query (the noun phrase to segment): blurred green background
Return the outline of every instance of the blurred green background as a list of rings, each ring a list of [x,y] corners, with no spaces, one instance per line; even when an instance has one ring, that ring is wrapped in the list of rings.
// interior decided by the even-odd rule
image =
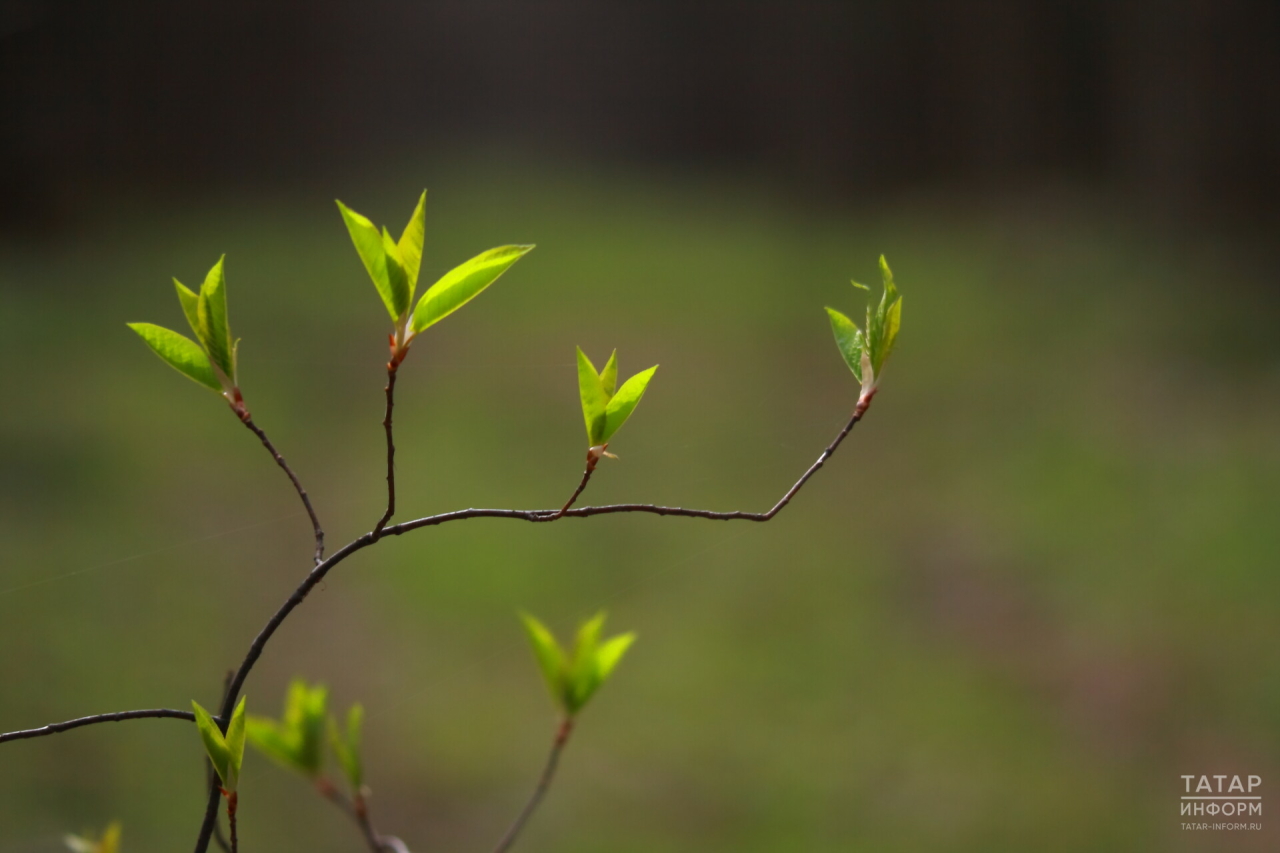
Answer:
[[[1189,0],[1152,7],[1133,0],[747,4],[437,3],[189,3],[159,14],[135,0],[110,5],[35,0],[0,7],[0,647],[0,731],[114,710],[216,703],[224,674],[310,566],[310,528],[286,480],[221,400],[164,366],[123,325],[130,320],[184,326],[169,277],[195,285],[223,251],[246,401],[309,488],[334,548],[369,529],[382,509],[386,315],[348,239],[333,198],[397,230],[429,187],[424,282],[494,244],[536,241],[538,248],[477,300],[418,340],[399,377],[399,520],[465,507],[557,508],[579,481],[584,450],[573,346],[600,361],[617,346],[623,374],[662,367],[583,499],[758,510],[772,506],[844,424],[858,395],[821,308],[859,315],[883,251],[905,296],[903,333],[869,417],[783,514],[766,525],[618,515],[544,525],[477,519],[390,539],[343,562],[278,632],[245,687],[252,711],[276,714],[291,676],[326,682],[338,707],[364,702],[374,820],[421,851],[491,849],[532,789],[557,722],[515,615],[528,608],[563,636],[600,607],[640,641],[583,715],[553,790],[517,848],[530,853],[762,853],[766,851],[1260,851],[1280,848],[1272,791],[1280,782],[1280,512],[1277,102],[1276,4]],[[124,821],[124,853],[191,849],[204,799],[200,747],[191,725],[157,719],[101,726],[0,746],[0,852],[53,853],[64,833]],[[245,850],[356,851],[359,835],[300,780],[251,754],[241,787]],[[1183,773],[1262,776],[1262,832],[1183,831]]]
[[[460,158],[341,180],[331,189],[378,221],[400,222],[429,183],[426,278],[494,243],[537,240],[540,247],[479,299],[417,342],[401,376],[398,417],[401,519],[467,506],[555,507],[578,481],[583,446],[571,348],[619,349],[623,374],[660,362],[655,384],[587,492],[590,502],[638,500],[721,508],[767,508],[835,435],[857,396],[820,309],[863,304],[847,278],[873,279],[876,253],[888,254],[905,295],[904,333],[869,418],[788,509],[767,526],[620,515],[546,526],[478,519],[391,539],[344,562],[281,630],[246,686],[252,709],[275,713],[290,675],[326,681],[339,705],[360,699],[368,710],[368,771],[378,823],[421,849],[485,849],[531,789],[555,720],[513,614],[528,607],[564,633],[600,605],[642,640],[584,716],[555,789],[525,839],[526,850],[1223,850],[1177,828],[1181,772],[1271,773],[1280,758],[1275,556],[1280,549],[1275,334],[1257,303],[1268,283],[1228,241],[1138,230],[1090,203],[992,201],[980,208],[863,200],[849,210],[794,207],[762,185]],[[8,730],[105,710],[215,702],[222,674],[308,568],[309,530],[286,480],[219,399],[160,364],[122,325],[127,319],[182,324],[167,276],[196,280],[224,249],[245,398],[309,487],[335,546],[369,528],[382,501],[381,391],[385,316],[328,198],[233,195],[190,206],[144,197],[102,209],[82,235],[45,249],[4,251],[3,567],[0,719]],[[4,850],[55,850],[60,832],[121,817],[131,852],[189,844],[201,803],[198,743],[187,724],[147,720],[5,745],[0,806]],[[243,836],[253,849],[353,850],[354,832],[303,784],[254,755],[243,783]]]

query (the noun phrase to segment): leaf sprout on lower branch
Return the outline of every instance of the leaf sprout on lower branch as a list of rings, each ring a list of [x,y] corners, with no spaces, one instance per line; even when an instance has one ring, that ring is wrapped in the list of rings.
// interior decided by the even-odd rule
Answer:
[[[552,697],[566,718],[573,718],[587,703],[598,689],[609,677],[636,638],[634,633],[626,633],[601,641],[601,634],[606,615],[603,611],[581,624],[572,651],[566,652],[543,623],[526,613],[521,616],[538,664]]]

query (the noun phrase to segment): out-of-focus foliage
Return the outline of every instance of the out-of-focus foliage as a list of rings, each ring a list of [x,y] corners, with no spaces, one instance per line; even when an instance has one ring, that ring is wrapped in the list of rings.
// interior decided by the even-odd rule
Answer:
[[[328,690],[322,683],[310,687],[303,679],[294,679],[287,690],[282,717],[278,720],[266,717],[249,715],[246,720],[246,734],[250,744],[281,765],[313,779],[323,770]]]
[[[567,717],[572,717],[582,710],[598,689],[609,677],[635,639],[635,634],[630,632],[604,640],[600,637],[605,619],[605,612],[600,612],[580,625],[572,650],[564,650],[547,627],[528,613],[521,616],[539,668],[553,699]]]

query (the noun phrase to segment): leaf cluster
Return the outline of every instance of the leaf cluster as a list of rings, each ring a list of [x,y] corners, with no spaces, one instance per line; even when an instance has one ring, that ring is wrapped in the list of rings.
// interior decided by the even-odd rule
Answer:
[[[173,279],[178,298],[184,314],[195,336],[195,341],[167,328],[149,323],[132,323],[128,324],[162,360],[187,377],[208,388],[231,397],[237,386],[237,357],[238,341],[232,339],[228,320],[226,287],[224,269],[225,254],[210,270],[196,294],[177,279]]]
[[[319,778],[324,768],[326,735],[335,757],[354,790],[358,792],[363,782],[360,748],[363,708],[357,704],[349,710],[345,731],[328,712],[328,689],[320,683],[310,687],[304,679],[293,679],[287,690],[281,719],[250,715],[247,721],[247,735],[249,743],[278,764],[313,780]]]
[[[518,260],[533,249],[534,245],[507,245],[488,250],[449,271],[426,290],[410,315],[420,272],[425,234],[425,209],[426,193],[425,189],[399,239],[395,241],[385,226],[380,229],[367,218],[336,201],[354,245],[395,326],[394,340],[398,349],[408,346],[413,337],[458,309],[483,291]]]
[[[579,346],[577,353],[579,388],[583,414],[590,447],[603,447],[628,419],[638,404],[658,366],[656,365],[629,378],[621,387],[617,388],[618,367],[615,349],[601,372],[597,370]]]
[[[895,285],[892,272],[885,258],[882,254],[879,261],[883,284],[883,295],[874,311],[868,303],[865,330],[860,328],[844,314],[830,307],[826,308],[838,348],[847,364],[861,385],[865,395],[875,390],[884,366],[895,344],[901,321],[902,298]],[[868,286],[852,281],[855,287],[869,292]]]
[[[566,652],[545,625],[528,613],[521,616],[538,664],[553,699],[567,717],[573,717],[584,707],[598,689],[609,677],[636,638],[634,633],[626,633],[601,641],[601,634],[606,616],[605,612],[600,612],[580,626],[571,652]]]

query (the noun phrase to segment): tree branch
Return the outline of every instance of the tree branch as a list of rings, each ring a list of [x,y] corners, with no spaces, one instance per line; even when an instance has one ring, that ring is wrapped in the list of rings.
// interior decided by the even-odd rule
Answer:
[[[88,725],[138,719],[161,718],[179,719],[191,722],[195,720],[192,712],[169,709],[150,709],[107,713],[83,717],[31,729],[16,731],[0,734],[0,743],[51,735]]]
[[[738,511],[722,512],[647,504],[619,504],[555,510],[465,509],[386,526],[384,517],[383,526],[361,536],[316,564],[299,586],[273,615],[255,638],[226,690],[218,721],[229,719],[244,683],[275,631],[329,571],[352,554],[372,544],[385,534],[397,535],[447,522],[475,518],[505,518],[536,522],[554,521],[562,517],[582,518],[608,514],[638,512],[660,515],[722,520],[768,521],[778,514],[835,452],[864,414],[870,401],[868,397],[861,400],[850,419],[817,459],[768,511],[759,513]],[[49,735],[92,724],[150,718],[167,718],[194,721],[192,712],[165,709],[117,712],[90,716],[36,728],[0,734],[0,743]],[[210,792],[205,815],[194,853],[205,853],[214,830],[221,793],[215,786]],[[245,423],[257,434],[291,478],[310,510],[305,494],[290,470],[263,433],[246,418]],[[382,838],[384,845],[398,850],[404,845],[388,835]],[[390,416],[393,380],[388,383],[388,438],[390,443]],[[553,772],[559,749],[555,749],[548,769]],[[534,808],[542,795],[535,792]],[[389,444],[389,463],[392,459],[393,447]],[[394,473],[389,466],[389,487]],[[585,478],[575,496],[585,487]],[[321,545],[318,522],[317,544]]]
[[[417,529],[470,518],[509,518],[535,522],[553,521],[562,517],[588,517],[596,515],[633,512],[721,520],[768,521],[786,507],[797,493],[834,453],[865,413],[870,400],[869,396],[860,400],[848,422],[794,485],[767,512],[755,513],[738,511],[720,512],[645,504],[618,504],[563,510],[468,509],[423,518],[371,531],[354,540],[313,568],[295,591],[268,621],[252,643],[232,682],[221,711],[221,717],[229,719],[243,684],[274,632],[330,570],[352,554],[372,544],[386,534],[399,535]],[[211,794],[194,853],[206,853],[216,818],[218,799]]]
[[[513,844],[524,827],[535,811],[551,785],[562,752],[572,731],[573,721],[571,717],[566,717],[559,726],[541,776],[530,798],[502,839],[494,849],[493,853],[505,853]]]
[[[323,560],[324,546],[324,534],[320,522],[307,494],[296,475],[262,429],[256,425],[246,410],[238,412],[244,425],[257,436],[279,466],[289,478],[309,515],[313,528],[315,540],[314,564],[318,565]]]
[[[387,472],[386,476],[388,499],[386,510],[375,526],[372,532],[375,539],[381,536],[383,530],[395,512],[395,470],[394,466],[395,448],[393,434],[394,391],[401,357],[393,346],[393,355],[387,366],[388,382],[385,388],[386,404],[383,424],[386,436],[387,456]]]

